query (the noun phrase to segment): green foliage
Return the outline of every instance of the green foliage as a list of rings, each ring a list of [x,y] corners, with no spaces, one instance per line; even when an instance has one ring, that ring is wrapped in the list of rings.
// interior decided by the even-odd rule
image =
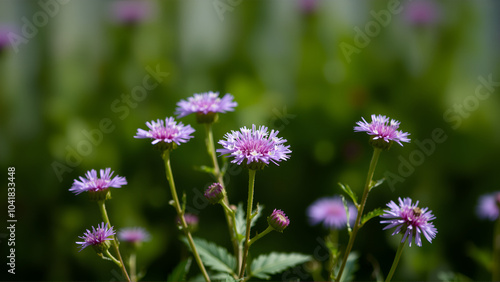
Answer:
[[[374,180],[371,181],[369,189],[370,189],[370,191],[375,188],[379,186],[384,183],[385,179],[386,178],[382,178],[382,179],[374,181]]]
[[[197,250],[204,264],[208,267],[215,271],[227,273],[234,275],[234,271],[236,267],[236,261],[233,255],[230,254],[225,248],[218,246],[214,243],[210,242],[200,238],[193,238]],[[184,236],[182,240],[189,248],[189,243]]]
[[[171,282],[178,281],[186,281],[186,275],[188,272],[192,262],[192,258],[190,257],[182,261],[177,265],[169,276],[168,275],[167,281],[173,281]]]
[[[306,262],[312,258],[310,256],[296,253],[276,253],[275,252],[265,255],[261,255],[252,261],[250,269],[250,276],[259,278],[264,279],[269,279],[272,277],[270,275],[278,273],[290,267]]]
[[[472,244],[468,246],[467,251],[468,255],[479,265],[480,265],[489,271],[492,271],[493,267],[492,259],[493,255],[491,250],[481,249],[476,246]]]
[[[355,205],[357,207],[358,207],[357,198],[356,194],[353,192],[349,185],[345,185],[339,182],[340,183],[338,183],[341,188],[351,199]]]
[[[239,203],[237,208],[236,215],[236,226],[238,234],[239,242],[241,245],[243,242],[245,237],[246,229],[246,219],[245,212],[243,207],[243,203]],[[257,207],[251,220],[251,227],[253,227],[258,219],[262,214],[263,206],[259,206],[257,203]]]
[[[341,282],[346,281],[353,281],[355,272],[359,269],[359,266],[357,262],[359,255],[355,252],[351,252],[348,257],[344,271],[340,280]],[[340,262],[336,265],[335,269],[335,273],[339,273],[338,272],[340,268]]]
[[[349,219],[350,219],[349,208],[348,204],[343,195],[341,195],[342,200],[346,213],[346,217]],[[352,231],[352,229],[350,225],[350,221],[351,220],[347,220],[346,225],[347,225],[347,229],[349,233],[350,235]]]
[[[381,208],[377,208],[373,210],[364,215],[363,216],[361,220],[361,226],[362,226],[371,219],[373,218],[381,215],[384,214],[385,211]]]
[[[473,281],[473,280],[466,276],[460,273],[448,272],[441,272],[437,275],[440,280],[440,281],[455,282],[466,282]]]

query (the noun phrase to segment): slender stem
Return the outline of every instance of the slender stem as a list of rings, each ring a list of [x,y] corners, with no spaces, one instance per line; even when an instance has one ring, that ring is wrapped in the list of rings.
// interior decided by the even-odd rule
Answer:
[[[243,278],[245,271],[248,253],[249,249],[250,237],[251,222],[252,216],[253,194],[254,194],[254,186],[256,170],[249,169],[249,176],[248,199],[247,205],[246,224],[246,236],[243,256],[242,258],[242,262],[240,270],[240,275],[238,277]]]
[[[402,241],[398,247],[392,266],[388,275],[385,281],[388,282],[390,282],[394,273],[396,269],[402,253],[403,249],[406,244],[408,238],[403,241]]]
[[[109,251],[110,250],[106,250],[105,253],[110,260],[111,260],[120,267],[121,267],[121,265],[120,261],[119,261],[113,256],[112,255]]]
[[[193,253],[193,254],[202,274],[207,282],[211,280],[210,279],[205,268],[201,259],[194,243],[194,241],[190,232],[184,216],[184,212],[181,207],[177,194],[174,181],[170,163],[170,150],[165,150],[162,155],[165,164],[166,174],[167,179],[169,183],[170,188],[173,200],[174,200],[174,206],[178,215],[180,219],[183,232],[184,232]]]
[[[220,169],[217,161],[212,128],[212,123],[205,123],[206,137],[206,144],[208,153],[211,158],[214,170],[214,176],[222,187],[225,189],[225,185],[223,180],[223,176]],[[225,216],[229,231],[230,238],[233,246],[233,251],[237,261],[236,265],[240,266],[240,253],[239,242],[237,236],[236,222],[234,212],[230,214],[227,209],[224,209]],[[227,207],[229,205],[229,201],[226,193],[225,192],[223,201]]]
[[[330,281],[335,278],[334,275],[334,269],[333,269],[338,259],[338,229],[332,229],[327,239],[327,241],[330,245],[332,247],[329,247],[330,257],[328,264],[328,276],[330,279]]]
[[[114,234],[113,239],[113,245],[117,254],[120,263],[120,267],[128,282],[129,280],[130,282],[130,278],[125,267],[122,257],[120,253],[118,241],[115,234]],[[98,205],[103,218],[104,222],[108,224],[108,228],[112,226],[108,217],[105,205],[105,200],[100,200],[102,201],[98,201]]]
[[[138,281],[137,276],[136,259],[136,255],[135,251],[132,251],[129,257],[128,262],[132,282],[134,282]]]
[[[249,247],[258,240],[270,232],[274,230],[271,226],[268,226],[264,231],[256,235],[255,237],[251,239],[248,245],[249,245]]]
[[[374,148],[374,150],[370,164],[365,185],[361,203],[359,207],[358,206],[358,211],[355,223],[353,227],[352,233],[351,233],[347,248],[345,252],[339,272],[335,281],[339,282],[342,276],[348,258],[353,246],[355,238],[359,229],[362,216],[369,192],[373,176],[381,151],[381,149]]]
[[[500,216],[495,223],[495,228],[493,240],[493,256],[492,281],[500,281]]]

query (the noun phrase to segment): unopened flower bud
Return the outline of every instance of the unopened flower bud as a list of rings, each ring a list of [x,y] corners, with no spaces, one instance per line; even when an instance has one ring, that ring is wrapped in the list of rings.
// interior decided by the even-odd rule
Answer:
[[[216,204],[220,202],[224,197],[224,190],[221,184],[219,183],[214,183],[205,190],[204,196],[208,199],[211,204]]]
[[[283,232],[284,229],[289,225],[290,221],[284,212],[280,210],[274,209],[273,214],[272,212],[271,216],[267,217],[268,224],[275,230],[279,232]]]

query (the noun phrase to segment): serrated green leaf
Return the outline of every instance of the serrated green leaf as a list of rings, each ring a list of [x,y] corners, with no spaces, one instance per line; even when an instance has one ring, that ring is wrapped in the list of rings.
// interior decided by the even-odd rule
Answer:
[[[382,178],[382,179],[375,181],[372,180],[370,184],[370,188],[369,189],[370,191],[374,188],[379,186],[384,183],[385,179],[386,178]]]
[[[272,277],[270,275],[278,273],[290,267],[309,261],[312,258],[308,255],[306,255],[295,253],[276,253],[274,252],[267,255],[262,255],[253,260],[251,264],[250,271],[251,269],[250,276],[256,277],[262,279],[269,279]]]
[[[359,256],[356,252],[351,252],[348,257],[344,270],[342,277],[341,276],[340,282],[349,281],[354,281],[354,273],[357,271],[359,267],[357,263],[357,258],[358,260]],[[335,273],[339,273],[338,272],[340,268],[340,262],[338,263],[336,267]]]
[[[238,234],[238,237],[240,244],[244,242],[246,231],[246,219],[245,212],[243,208],[243,204],[239,203],[237,208],[236,215],[236,226]],[[251,220],[251,226],[252,228],[255,224],[257,220],[262,214],[263,206],[258,206],[257,204],[257,213]]]
[[[364,215],[361,220],[361,226],[362,226],[371,219],[375,217],[379,216],[385,213],[385,211],[381,208],[377,208],[373,210]]]
[[[167,281],[186,281],[186,275],[188,272],[191,265],[192,259],[191,257],[188,258],[182,261],[177,265],[169,276],[168,275]]]
[[[233,275],[236,267],[236,261],[233,255],[232,255],[224,248],[200,238],[193,238],[196,248],[198,252],[201,257],[204,264],[211,269],[215,271],[224,272]],[[183,236],[182,241],[189,247],[190,247],[187,239]]]
[[[345,185],[339,182],[340,183],[338,183],[341,188],[351,199],[357,208],[358,205],[357,201],[357,197],[356,195],[349,186],[350,185]]]

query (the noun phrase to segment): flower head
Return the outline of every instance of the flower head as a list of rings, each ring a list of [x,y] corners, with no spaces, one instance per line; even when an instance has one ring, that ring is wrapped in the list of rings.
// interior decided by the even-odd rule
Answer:
[[[103,200],[109,198],[108,189],[109,187],[117,188],[121,188],[121,186],[127,184],[126,178],[119,176],[112,177],[114,171],[111,171],[111,168],[107,168],[104,170],[100,168],[100,178],[98,178],[96,170],[92,169],[85,174],[86,178],[80,177],[80,181],[75,179],[73,184],[69,191],[73,192],[77,195],[85,191],[89,192],[89,194],[92,200]]]
[[[216,204],[224,198],[224,190],[221,184],[217,182],[218,183],[214,183],[205,190],[204,196],[208,199],[211,204]]]
[[[408,3],[408,5],[405,10],[405,18],[408,23],[419,26],[433,24],[439,21],[440,15],[440,11],[438,6],[435,1],[427,0],[419,0],[417,1],[413,1]]]
[[[150,18],[153,13],[155,7],[153,5],[154,2],[150,1],[136,0],[120,0],[112,3],[111,10],[114,20],[120,23],[128,24],[132,25],[146,20],[146,19]]]
[[[399,206],[393,201],[387,204],[390,210],[386,210],[384,214],[379,217],[389,220],[381,220],[382,224],[387,223],[388,225],[382,229],[385,230],[393,227],[397,227],[392,236],[401,232],[404,234],[401,242],[404,242],[409,237],[409,246],[411,247],[413,238],[415,238],[415,242],[418,246],[422,246],[421,235],[422,233],[431,244],[432,239],[434,239],[437,233],[437,230],[431,222],[435,217],[427,207],[422,209],[418,207],[418,201],[413,204],[411,198],[406,198],[403,200],[399,197]]]
[[[178,117],[178,118],[186,116],[192,113],[196,113],[197,117],[197,121],[200,123],[210,123],[216,120],[216,113],[224,113],[228,111],[234,111],[233,108],[237,106],[237,103],[233,101],[234,97],[230,94],[226,94],[223,98],[219,98],[219,93],[210,91],[205,93],[198,94],[194,94],[194,97],[189,97],[187,101],[183,100],[177,103],[178,106],[175,113]]]
[[[479,198],[479,202],[477,208],[477,215],[482,219],[487,219],[491,221],[493,221],[497,219],[499,215],[500,205],[500,192],[497,192],[485,195],[484,195]]]
[[[83,236],[79,236],[79,238],[85,240],[82,242],[75,242],[80,245],[80,251],[89,246],[91,246],[95,249],[97,253],[101,253],[109,248],[110,244],[109,244],[108,240],[113,240],[113,237],[109,238],[111,236],[115,235],[115,232],[112,227],[108,228],[108,224],[106,222],[106,226],[102,221],[101,225],[96,228],[92,227],[92,231],[87,229]]]
[[[372,146],[382,149],[388,150],[392,142],[396,142],[400,145],[403,146],[401,142],[410,142],[410,139],[408,137],[409,133],[398,130],[400,123],[401,122],[391,119],[389,125],[389,118],[385,116],[379,115],[371,115],[372,121],[371,123],[366,122],[364,118],[360,121],[355,124],[359,125],[353,128],[355,132],[367,132],[367,134],[371,135],[371,142]]]
[[[346,210],[343,203],[342,198],[338,196],[330,197],[321,198],[317,200],[312,204],[308,207],[307,212],[309,219],[311,225],[315,225],[323,222],[323,227],[330,229],[341,229],[347,227],[347,217]],[[353,225],[357,214],[357,210],[353,204],[349,204],[349,221],[350,225]]]
[[[216,150],[223,155],[229,155],[235,158],[230,162],[240,165],[245,161],[244,165],[251,169],[261,169],[271,161],[272,162],[277,165],[280,161],[289,159],[291,151],[288,146],[282,145],[288,140],[276,137],[279,131],[272,130],[269,134],[267,127],[261,125],[257,131],[256,125],[252,125],[252,130],[245,127],[241,128],[240,131],[233,131],[225,135],[226,140],[221,140],[217,142],[225,148]]]
[[[274,209],[273,213],[268,217],[267,218],[268,224],[275,230],[279,232],[283,232],[284,229],[289,225],[290,221],[284,212],[280,210]]]
[[[166,121],[158,119],[155,123],[155,121],[147,122],[146,123],[150,130],[148,131],[142,129],[138,129],[136,136],[133,138],[149,138],[154,139],[152,142],[153,145],[160,143],[159,145],[164,149],[169,149],[174,148],[174,144],[176,145],[180,145],[180,143],[187,143],[193,136],[189,135],[196,131],[189,125],[184,126],[182,122],[177,123],[173,117],[169,117],[164,120]]]
[[[132,243],[139,243],[147,241],[151,240],[150,239],[150,235],[144,228],[138,227],[133,227],[131,228],[122,228],[118,233],[118,237],[120,241]]]

